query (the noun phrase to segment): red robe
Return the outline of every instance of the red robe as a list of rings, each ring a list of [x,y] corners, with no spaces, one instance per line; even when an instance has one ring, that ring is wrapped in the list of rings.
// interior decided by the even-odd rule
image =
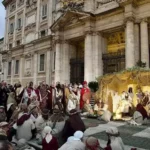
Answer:
[[[43,138],[42,145],[43,146],[42,150],[58,150],[58,143],[56,138],[54,137],[52,137],[52,141],[51,139],[50,143],[47,143],[44,137],[44,140]]]
[[[87,88],[82,88],[81,90],[80,103],[80,109],[82,110],[84,106],[83,96],[86,92],[87,93],[91,91]]]

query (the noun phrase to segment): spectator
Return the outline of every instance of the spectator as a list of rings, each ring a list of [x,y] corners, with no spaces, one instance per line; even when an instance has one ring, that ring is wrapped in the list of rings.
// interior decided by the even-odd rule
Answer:
[[[42,142],[43,150],[58,150],[58,143],[56,138],[51,135],[51,133],[52,129],[48,126],[47,125],[44,129],[43,134],[43,141]]]

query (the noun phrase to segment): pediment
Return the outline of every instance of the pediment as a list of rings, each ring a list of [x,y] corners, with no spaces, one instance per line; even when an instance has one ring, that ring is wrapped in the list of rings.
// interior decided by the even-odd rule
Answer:
[[[80,23],[86,18],[91,17],[91,14],[87,13],[81,12],[68,11],[66,12],[59,17],[50,28],[51,28],[52,31],[56,31],[62,28],[68,27],[73,25],[76,24]]]

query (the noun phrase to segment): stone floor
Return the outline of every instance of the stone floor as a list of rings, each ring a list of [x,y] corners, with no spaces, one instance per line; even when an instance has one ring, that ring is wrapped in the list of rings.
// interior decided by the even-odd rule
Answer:
[[[117,127],[119,131],[125,145],[125,150],[131,150],[131,148],[137,148],[137,150],[150,150],[150,119],[147,126],[136,126],[128,125],[126,122],[122,121],[112,121],[108,123],[104,122],[105,121],[100,121],[96,119],[90,119],[82,118],[87,128],[84,134],[84,136],[93,136],[99,139],[99,140],[101,147],[105,147],[107,143],[107,137],[105,132],[107,128],[111,127],[112,126]],[[42,146],[36,144],[36,143],[32,141],[28,143],[36,148],[36,150],[41,150],[42,148]]]
[[[150,121],[149,119],[148,125],[142,126],[136,126],[128,125],[126,122],[112,121],[108,123],[103,122],[98,120],[92,119],[84,119],[85,124],[87,128],[87,129],[85,132],[85,136],[93,136],[99,139],[100,143],[102,147],[106,145],[107,141],[107,137],[105,131],[108,128],[112,126],[113,126],[117,127],[119,131],[125,145],[125,149],[128,150],[129,150],[134,147],[135,147],[139,150],[150,150]]]

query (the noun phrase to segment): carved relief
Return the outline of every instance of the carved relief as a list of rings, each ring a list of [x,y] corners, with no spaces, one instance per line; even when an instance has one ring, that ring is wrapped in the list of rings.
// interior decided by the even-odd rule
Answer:
[[[61,1],[63,4],[63,8],[62,9],[64,10],[69,9],[82,10],[82,9],[84,5],[84,0],[61,0]]]

